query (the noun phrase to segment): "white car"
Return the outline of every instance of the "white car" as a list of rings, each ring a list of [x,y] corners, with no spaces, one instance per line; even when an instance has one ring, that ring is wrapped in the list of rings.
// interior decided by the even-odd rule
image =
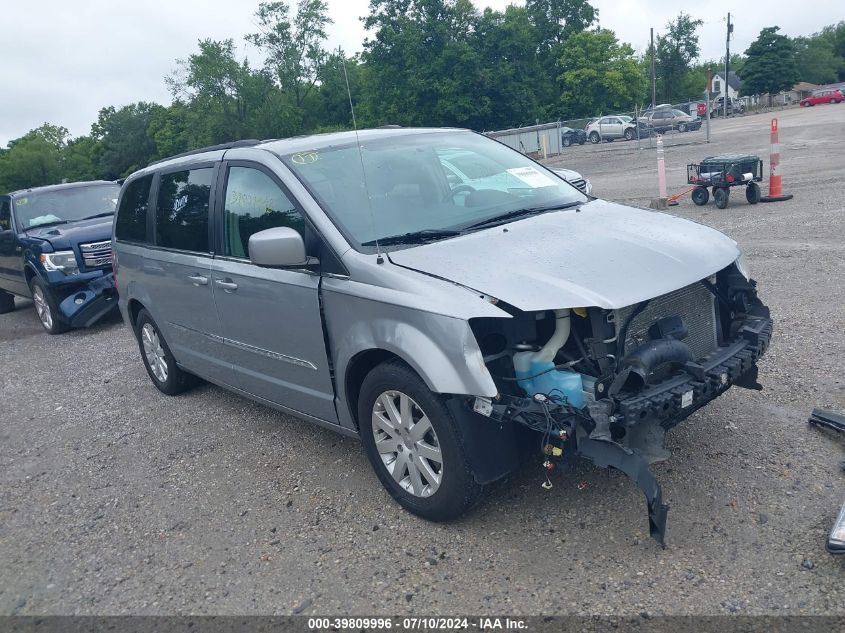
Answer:
[[[592,195],[592,186],[590,181],[582,176],[580,173],[570,169],[560,168],[552,168],[551,170],[587,195]]]
[[[628,117],[618,116],[605,116],[591,122],[586,126],[585,130],[588,139],[592,144],[597,144],[603,141],[620,139],[631,140],[637,137],[637,124]]]

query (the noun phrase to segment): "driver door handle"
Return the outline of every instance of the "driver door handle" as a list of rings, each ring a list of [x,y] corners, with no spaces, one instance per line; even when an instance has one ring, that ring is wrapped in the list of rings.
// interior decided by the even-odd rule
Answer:
[[[236,291],[238,288],[238,284],[234,282],[230,279],[222,280],[218,279],[213,283],[225,291],[230,293]]]
[[[199,274],[188,275],[188,279],[196,286],[207,285],[208,283],[208,278]]]

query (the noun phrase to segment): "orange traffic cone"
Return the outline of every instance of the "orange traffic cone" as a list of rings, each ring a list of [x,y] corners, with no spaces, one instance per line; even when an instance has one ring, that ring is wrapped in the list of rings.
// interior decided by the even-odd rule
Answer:
[[[778,135],[778,123],[776,118],[771,121],[771,140],[769,194],[760,198],[760,202],[773,202],[789,200],[793,198],[793,194],[783,194],[782,187],[781,176],[777,173],[780,162],[779,144]]]

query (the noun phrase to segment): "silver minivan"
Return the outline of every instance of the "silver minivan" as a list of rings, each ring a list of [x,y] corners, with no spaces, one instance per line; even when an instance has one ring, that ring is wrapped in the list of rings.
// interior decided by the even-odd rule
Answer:
[[[137,338],[144,365],[158,390],[174,396],[203,379],[285,412],[360,439],[381,483],[402,506],[429,520],[452,520],[471,506],[486,486],[517,467],[526,435],[545,473],[577,455],[628,474],[645,493],[651,534],[662,543],[667,510],[648,464],[665,457],[663,433],[733,385],[758,389],[756,362],[767,348],[773,325],[734,241],[712,229],[674,216],[593,199],[535,161],[485,136],[464,130],[386,128],[261,142],[241,141],[176,156],[132,174],[122,186],[114,228],[114,266],[122,315]],[[453,169],[456,155],[465,169]]]

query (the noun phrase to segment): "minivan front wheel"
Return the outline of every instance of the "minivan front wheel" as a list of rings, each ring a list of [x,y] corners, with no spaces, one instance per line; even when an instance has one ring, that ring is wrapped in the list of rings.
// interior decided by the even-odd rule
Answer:
[[[70,329],[69,326],[58,318],[58,305],[53,295],[43,282],[34,276],[29,284],[36,313],[42,325],[47,332],[52,335],[64,333]]]
[[[143,308],[138,314],[135,326],[139,347],[144,365],[154,385],[162,392],[168,395],[177,395],[193,387],[199,381],[196,377],[179,368],[157,325],[147,310]]]
[[[444,403],[443,396],[431,392],[415,372],[400,360],[385,362],[373,369],[364,380],[359,397],[359,429],[365,451],[382,484],[398,503],[411,512],[431,521],[446,521],[461,516],[480,496],[483,488],[476,482],[463,450],[455,421]]]

